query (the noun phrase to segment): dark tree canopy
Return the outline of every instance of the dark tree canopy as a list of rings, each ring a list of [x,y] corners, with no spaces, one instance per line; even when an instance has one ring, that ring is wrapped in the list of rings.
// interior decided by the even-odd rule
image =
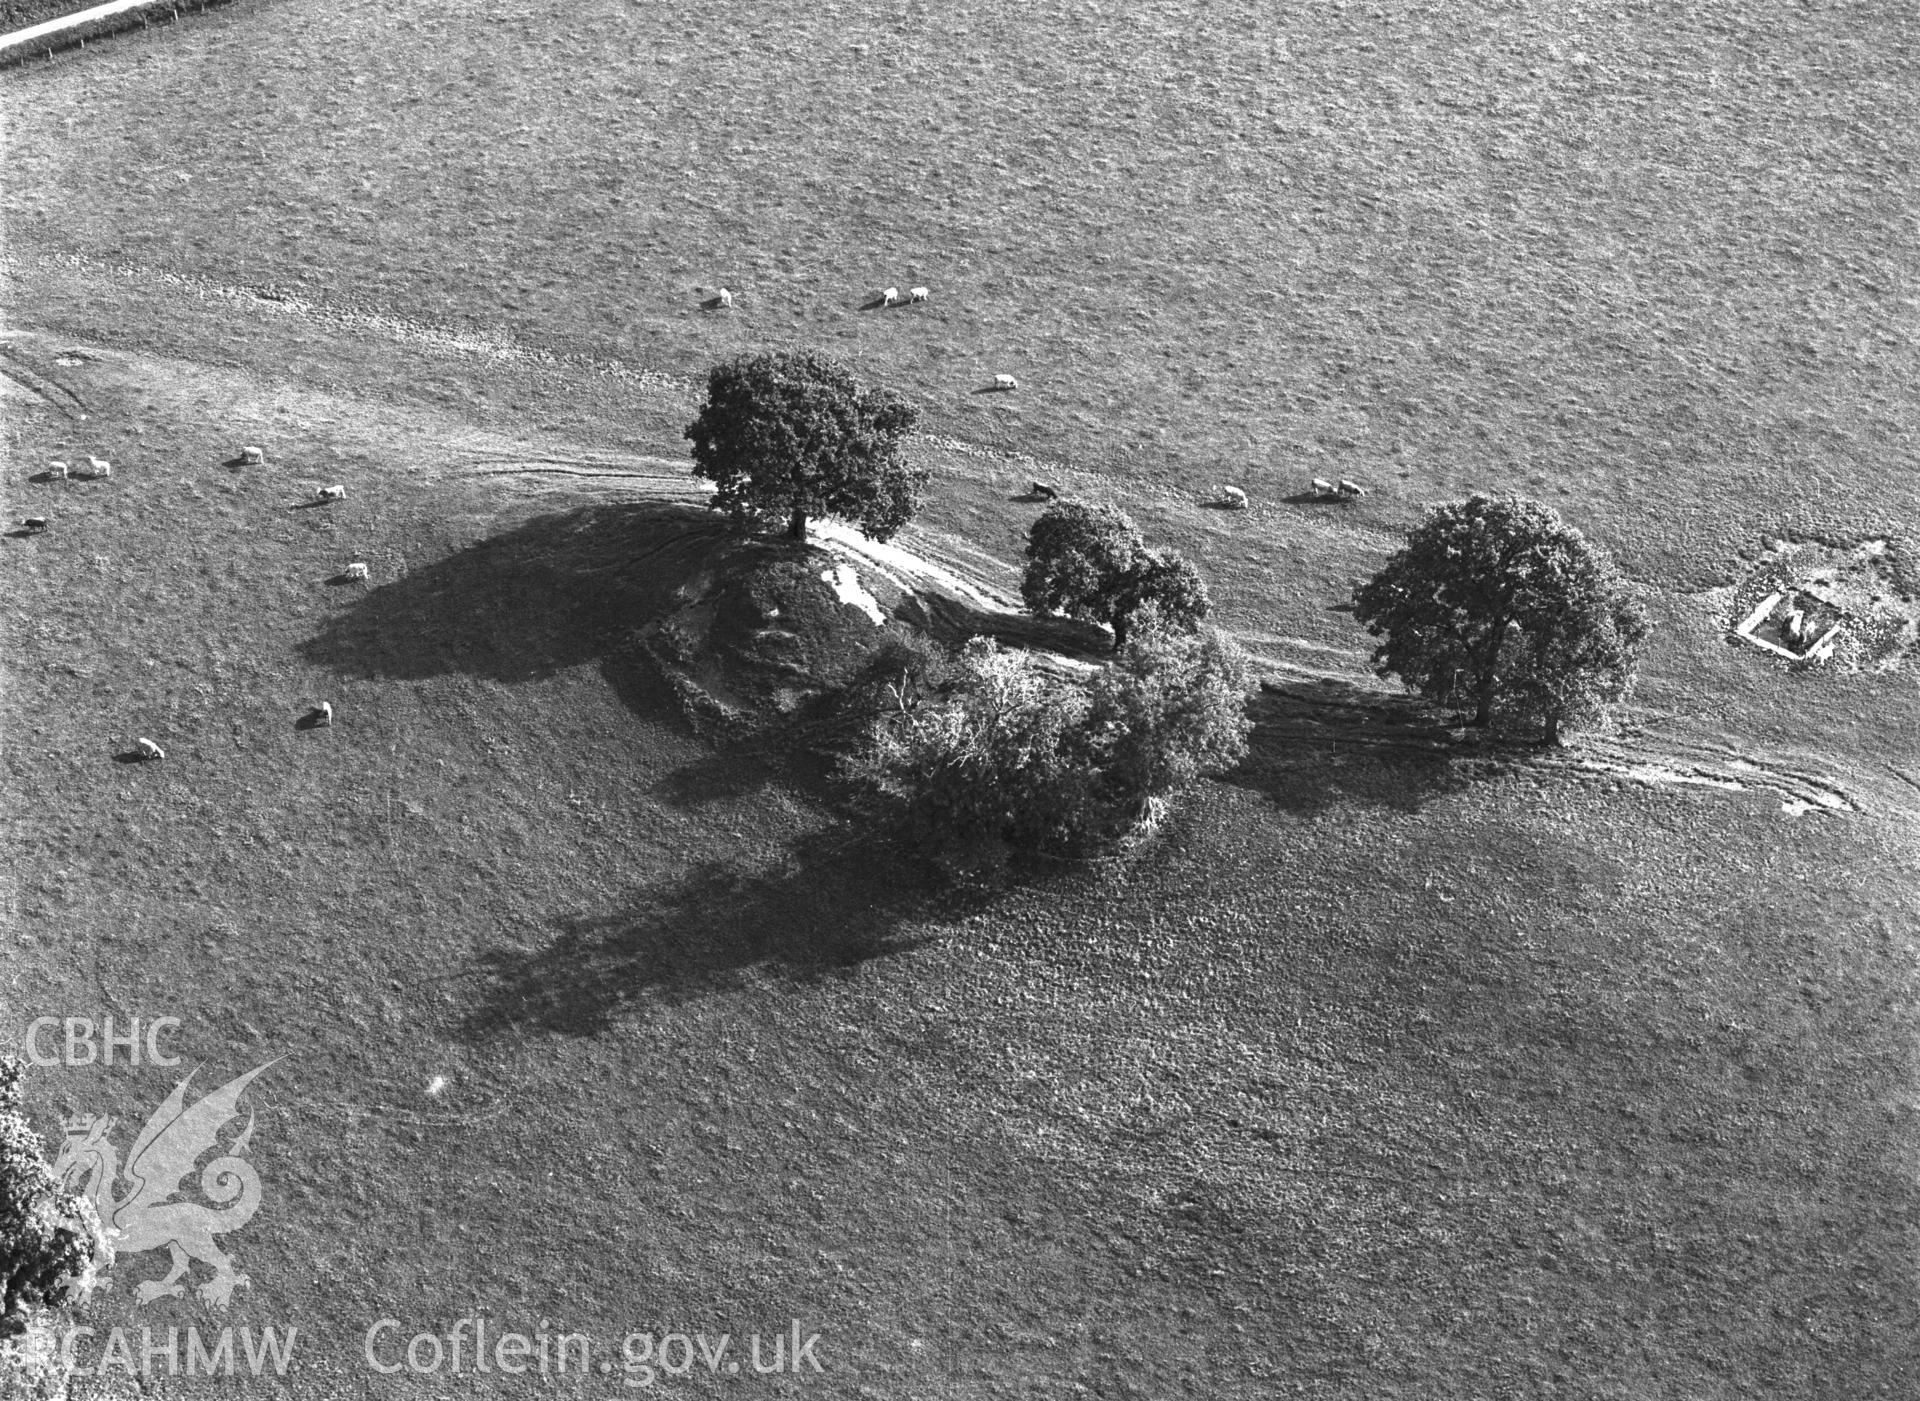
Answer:
[[[1169,551],[1149,549],[1129,517],[1111,506],[1065,501],[1050,507],[1030,528],[1021,594],[1029,610],[1042,615],[1060,612],[1077,619],[1109,625],[1113,629],[1116,650],[1124,647],[1131,629],[1144,610],[1153,609],[1163,625],[1192,631],[1211,610],[1205,583],[1191,562]]]
[[[1110,506],[1063,500],[1049,507],[1030,528],[1021,596],[1029,609],[1042,615],[1057,612],[1085,621],[1110,622],[1113,583],[1133,569],[1146,548],[1137,528],[1125,514]]]
[[[809,518],[835,517],[852,523],[871,539],[887,540],[912,517],[929,474],[908,459],[904,445],[918,417],[913,405],[883,390],[863,391],[847,368],[821,354],[802,352],[744,356],[710,370],[707,402],[684,435],[692,441],[696,472],[718,484],[710,505],[730,513],[743,527],[766,529],[784,525],[790,538],[804,542]]]
[[[90,1284],[95,1272],[111,1264],[112,1252],[90,1199],[61,1189],[44,1154],[44,1144],[26,1119],[21,1104],[22,1064],[15,1058],[0,1059],[0,1290],[4,1299],[4,1314],[0,1316],[0,1334],[17,1333],[34,1310],[73,1302]]]
[[[1149,613],[1161,627],[1190,632],[1199,627],[1212,608],[1206,584],[1193,563],[1169,550],[1143,549],[1133,567],[1115,583],[1112,617],[1116,650],[1125,647],[1132,632]]]
[[[1624,697],[1631,685],[1637,652],[1649,625],[1607,555],[1545,506],[1521,498],[1477,496],[1434,508],[1375,578],[1355,588],[1356,618],[1384,642],[1374,651],[1374,665],[1439,704],[1474,708],[1474,724],[1542,725],[1548,742],[1557,741],[1560,728]]]
[[[937,659],[922,678],[934,684],[897,691],[898,703],[873,721],[867,748],[849,763],[849,773],[872,792],[889,827],[955,853],[1092,855],[1149,835],[1200,777],[1232,768],[1245,755],[1250,725],[1244,713],[1250,666],[1237,645],[1217,632],[1142,627],[1113,662],[1087,682],[1059,677],[1026,654],[977,636],[946,663]]]

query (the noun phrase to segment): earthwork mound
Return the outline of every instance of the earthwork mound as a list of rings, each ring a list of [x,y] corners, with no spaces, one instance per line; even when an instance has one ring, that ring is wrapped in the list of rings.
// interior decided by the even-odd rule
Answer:
[[[718,722],[733,730],[790,712],[852,678],[887,637],[903,629],[892,614],[907,596],[896,584],[819,549],[740,536],[722,517],[684,505],[634,503],[590,507],[532,518],[372,590],[301,646],[308,659],[346,674],[413,680],[461,672],[512,684],[529,681],[569,667],[598,662],[620,675],[635,657],[660,671],[695,723]]]
[[[1797,670],[1828,669],[1844,672],[1891,669],[1912,651],[1920,609],[1913,595],[1913,583],[1900,552],[1884,538],[1857,542],[1779,539],[1770,542],[1767,551],[1736,588],[1729,623],[1734,641],[1759,649]]]

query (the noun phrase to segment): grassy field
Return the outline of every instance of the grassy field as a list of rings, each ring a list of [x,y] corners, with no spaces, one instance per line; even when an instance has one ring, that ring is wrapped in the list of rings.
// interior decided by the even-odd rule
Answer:
[[[301,5],[269,0],[118,46],[87,62],[94,81],[23,72],[10,114],[16,175],[2,197],[16,249],[48,248],[302,293],[692,375],[736,348],[791,343],[822,346],[922,401],[946,432],[1074,461],[1123,483],[1236,481],[1266,500],[1338,471],[1402,508],[1470,487],[1529,487],[1611,533],[1646,578],[1698,584],[1758,532],[1834,512],[1905,522],[1915,511],[1910,405],[1915,375],[1911,131],[1916,122],[1915,14],[1898,6],[1721,2],[1691,7],[1352,4],[1184,6],[684,6],[671,25],[622,0]],[[880,286],[932,286],[927,308],[860,312]],[[719,284],[741,296],[731,317],[698,310]],[[972,394],[995,371],[1021,376],[1015,396]]]
[[[255,1095],[262,1214],[225,1242],[251,1277],[230,1321],[301,1327],[296,1396],[518,1394],[502,1377],[369,1376],[360,1339],[381,1316],[440,1335],[460,1316],[587,1332],[607,1358],[627,1331],[820,1332],[821,1378],[662,1378],[662,1393],[941,1397],[1851,1397],[1912,1394],[1920,1377],[1917,1220],[1914,674],[1795,677],[1722,640],[1736,577],[1769,537],[1800,529],[1903,536],[1913,520],[1912,15],[1873,7],[1223,8],[751,8],[447,4],[243,4],[7,78],[5,506],[56,526],[5,546],[6,1005],[11,1015],[173,1014],[207,1084],[283,1055]],[[1552,763],[1396,746],[1261,697],[1255,754],[1140,863],[963,900],[839,823],[816,783],[695,738],[622,641],[677,584],[698,529],[658,504],[703,365],[737,348],[819,344],[925,403],[934,433],[1027,453],[1202,562],[1230,624],[1269,660],[1364,685],[1365,640],[1339,606],[1426,503],[1477,485],[1535,491],[1623,556],[1661,626],[1622,731]],[[938,486],[912,545],[1005,585],[1032,507],[1011,502],[1035,468],[960,446],[929,450]],[[40,1119],[108,1109],[124,1146],[175,1076],[95,1067],[35,1071]],[[139,1255],[89,1322],[214,1327],[199,1302],[128,1306],[161,1257]],[[1377,486],[1350,511],[1285,503],[1310,474]],[[31,483],[49,457],[110,456],[112,482]],[[1636,781],[1624,769],[1695,763],[1741,790]],[[927,309],[860,312],[879,286],[932,285]],[[1812,783],[1851,808],[1789,818],[1781,800]],[[1254,493],[1244,517],[1199,504],[1223,480]],[[164,765],[114,764],[138,734],[167,745]],[[329,315],[231,294],[246,286],[307,298]],[[740,294],[731,317],[697,310],[718,284]],[[268,446],[266,470],[224,465],[248,441]],[[972,394],[995,371],[1020,374],[1018,395]],[[298,510],[311,486],[336,480],[344,502]],[[331,731],[295,725],[318,699],[337,707]],[[368,586],[328,584],[352,558],[371,563]],[[507,349],[458,354],[433,327]]]

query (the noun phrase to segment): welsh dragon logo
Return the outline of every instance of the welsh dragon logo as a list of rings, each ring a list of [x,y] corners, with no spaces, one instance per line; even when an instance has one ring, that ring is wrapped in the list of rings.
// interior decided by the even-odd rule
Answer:
[[[202,1156],[219,1148],[218,1131],[238,1116],[237,1103],[249,1084],[274,1062],[270,1062],[236,1078],[186,1108],[191,1072],[180,1081],[135,1139],[124,1169],[108,1133],[115,1121],[107,1116],[82,1116],[66,1121],[66,1137],[52,1167],[67,1189],[80,1191],[92,1200],[118,1256],[168,1248],[173,1266],[164,1279],[143,1281],[135,1292],[138,1305],[187,1292],[181,1281],[195,1259],[214,1269],[213,1278],[198,1286],[199,1297],[218,1308],[228,1306],[234,1288],[251,1282],[215,1243],[215,1236],[238,1230],[254,1216],[261,1199],[261,1182],[245,1155],[254,1130],[251,1110],[245,1128],[198,1173],[201,1191],[215,1206],[176,1199]],[[116,1187],[124,1176],[126,1186],[116,1196]]]

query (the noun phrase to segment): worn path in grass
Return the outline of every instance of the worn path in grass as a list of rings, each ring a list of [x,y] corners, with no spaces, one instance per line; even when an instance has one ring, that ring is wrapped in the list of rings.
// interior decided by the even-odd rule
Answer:
[[[1368,673],[1364,636],[1346,647],[1271,634],[1240,634],[1260,666],[1273,676],[1260,710],[1262,744],[1295,746],[1413,744],[1441,754],[1460,751],[1461,732],[1448,730]],[[1583,741],[1579,756],[1534,756],[1516,748],[1499,751],[1508,762],[1530,762],[1654,783],[1692,783],[1731,790],[1752,787],[1773,790],[1801,810],[1850,808],[1869,790],[1880,792],[1888,805],[1905,806],[1909,795],[1897,775],[1864,771],[1844,780],[1796,770],[1784,762],[1653,712],[1631,714],[1626,737]],[[1012,640],[1024,635],[1015,565],[951,534],[910,526],[893,545],[881,545],[830,521],[816,524],[816,542],[927,598],[961,609],[971,625]],[[685,458],[603,451],[539,456],[498,450],[443,462],[438,455],[420,457],[412,470],[420,483],[465,475],[506,488],[505,478],[527,479],[537,489],[541,478],[556,476],[601,489],[581,496],[704,505],[712,488],[689,474]],[[57,374],[61,359],[81,366],[105,352],[36,339],[43,374],[19,351],[0,359],[0,371],[71,417],[84,402]],[[981,460],[928,449],[945,475],[980,479]],[[1104,484],[1054,463],[1050,475],[1067,489],[1103,490]],[[1025,463],[1001,463],[994,475],[1012,486]],[[389,338],[419,343],[418,329],[388,330]],[[467,352],[506,358],[498,348],[466,347]],[[1281,677],[1318,684],[1284,685]]]

